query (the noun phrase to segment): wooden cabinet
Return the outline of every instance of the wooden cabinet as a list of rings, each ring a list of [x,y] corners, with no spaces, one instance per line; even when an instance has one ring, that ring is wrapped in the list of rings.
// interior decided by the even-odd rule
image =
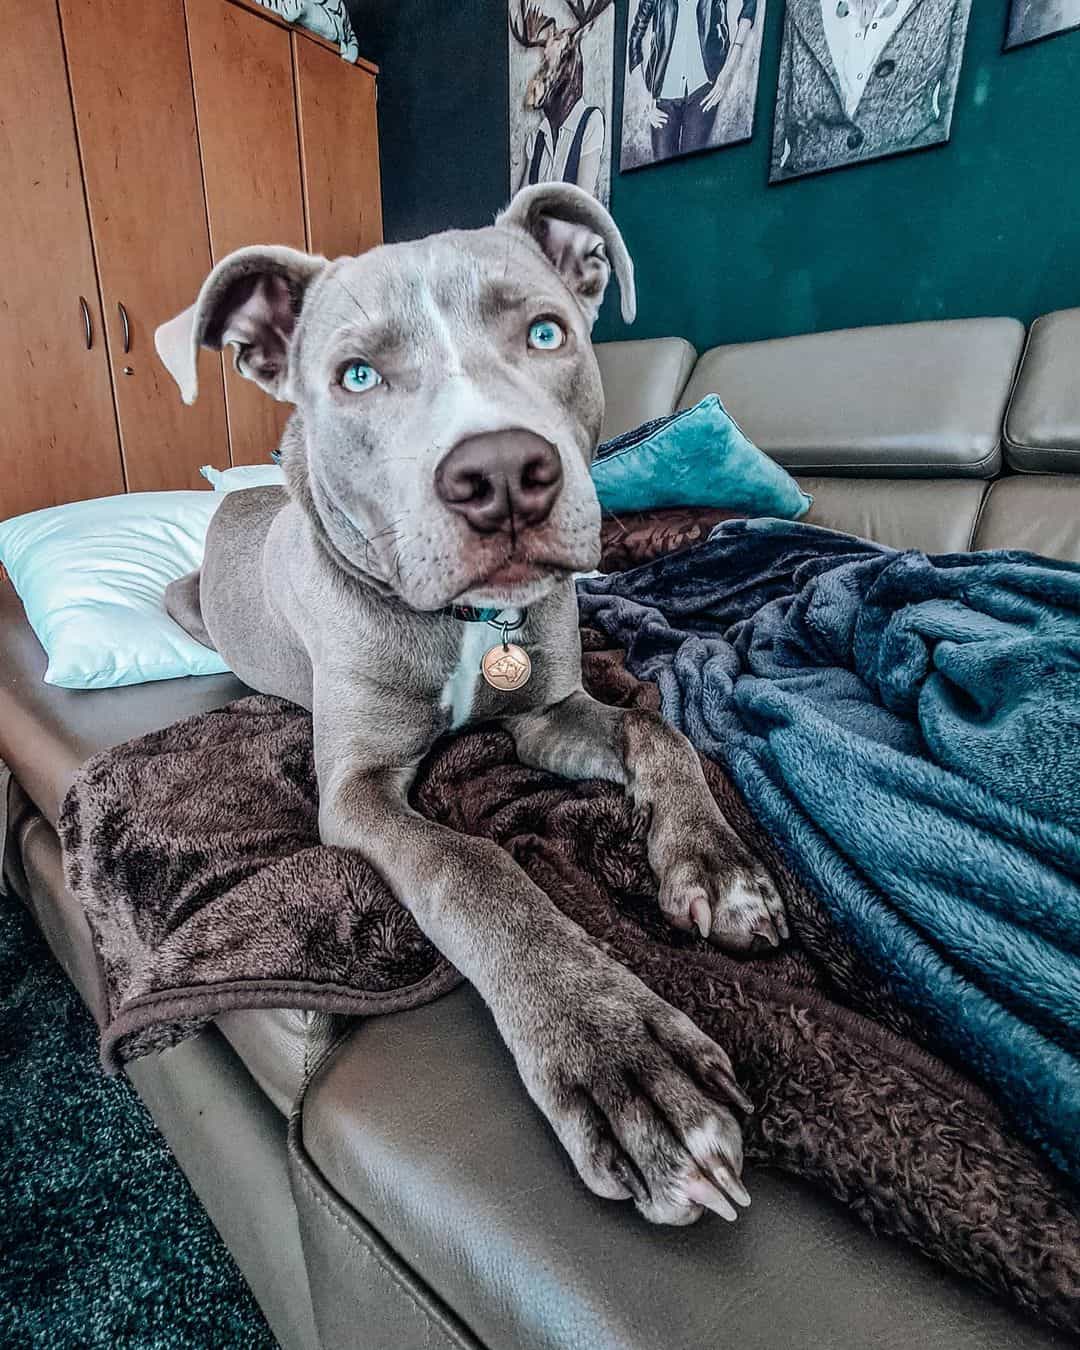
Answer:
[[[234,373],[230,355],[201,354],[199,400],[186,408],[152,348],[154,328],[192,303],[213,262],[246,243],[282,243],[335,256],[381,242],[374,67],[344,63],[332,47],[243,0],[28,0],[0,46],[0,234],[7,248],[7,276],[0,299],[0,517],[56,502],[118,491],[198,486],[198,466],[264,461],[277,443],[288,411]]]
[[[76,498],[124,491],[110,378],[56,4],[30,3],[20,11],[17,43],[8,34],[0,44],[0,234],[4,242],[4,273],[0,291],[0,515],[6,516]]]
[[[311,249],[332,258],[360,253],[383,241],[376,111],[376,87],[373,75],[353,70],[327,49],[308,43],[296,43],[297,105],[300,123],[303,178]]]
[[[207,361],[200,371],[200,397],[193,407],[185,408],[153,347],[153,333],[158,324],[191,304],[211,266],[182,0],[108,0],[60,0],[72,93],[103,302],[127,482],[130,491],[200,486],[199,465],[227,461],[228,445],[219,361]]]

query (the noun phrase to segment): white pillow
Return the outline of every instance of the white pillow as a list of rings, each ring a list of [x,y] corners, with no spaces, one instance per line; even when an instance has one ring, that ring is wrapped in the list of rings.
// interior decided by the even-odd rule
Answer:
[[[209,465],[203,466],[200,470],[201,475],[209,482],[215,491],[227,492],[239,489],[266,486],[285,485],[284,469],[275,464],[260,464],[239,466],[225,470],[219,470]]]
[[[162,605],[166,584],[201,565],[207,526],[222,497],[208,491],[176,491],[120,495],[43,509],[0,523],[0,557],[24,606],[29,622],[49,657],[45,683],[72,689],[105,688],[190,675],[221,673],[229,669],[217,654],[194,640],[169,618]]]

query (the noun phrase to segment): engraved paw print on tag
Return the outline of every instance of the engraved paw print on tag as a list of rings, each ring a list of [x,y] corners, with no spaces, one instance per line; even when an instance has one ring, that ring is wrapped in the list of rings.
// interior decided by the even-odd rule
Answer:
[[[507,692],[521,687],[529,680],[531,673],[531,662],[527,653],[520,646],[502,643],[488,650],[482,658],[481,669],[485,681],[492,687],[500,691]]]

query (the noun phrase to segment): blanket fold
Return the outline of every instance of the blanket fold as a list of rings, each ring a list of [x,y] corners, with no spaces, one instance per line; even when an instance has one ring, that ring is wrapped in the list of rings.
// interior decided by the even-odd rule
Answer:
[[[138,739],[89,760],[65,800],[59,825],[68,884],[84,906],[92,931],[106,996],[107,1020],[102,1030],[102,1062],[113,1071],[134,1055],[164,1048],[200,1029],[218,1013],[238,1007],[297,1007],[362,1015],[402,1010],[430,1000],[460,983],[460,975],[433,949],[372,868],[355,853],[321,846],[310,717],[283,700],[254,696]]]
[[[809,1178],[848,1205],[874,1230],[898,1237],[1040,1316],[1080,1332],[1080,1199],[1034,1147],[1017,1137],[988,1093],[930,1051],[921,1013],[903,982],[866,960],[863,934],[806,880],[811,872],[793,856],[766,808],[786,787],[787,764],[779,755],[759,765],[750,748],[778,714],[760,699],[748,713],[761,720],[727,762],[731,777],[706,757],[706,779],[726,815],[772,869],[788,906],[794,937],[788,948],[767,958],[739,961],[665,925],[642,836],[622,793],[610,783],[570,783],[520,765],[506,733],[484,727],[443,742],[421,767],[412,802],[428,818],[499,843],[584,931],[725,1046],[757,1109],[746,1125],[747,1158]],[[86,765],[66,799],[60,824],[68,882],[88,914],[106,992],[102,1059],[111,1067],[191,1034],[225,1008],[284,1006],[363,1014],[415,1005],[448,989],[459,980],[360,858],[319,844],[310,719],[301,709],[271,698],[253,696],[100,755]],[[583,628],[586,687],[609,703],[674,709],[685,728],[701,731],[740,682],[734,643],[717,649],[693,631],[672,645],[670,622],[645,605],[625,632],[633,665],[659,676],[660,689],[627,671],[623,653],[602,633]],[[920,743],[872,710],[863,686],[851,684],[850,695],[891,754],[914,754]],[[748,561],[740,598],[719,596],[714,626],[739,624],[758,597]],[[604,626],[623,610],[624,599],[598,592],[582,599]],[[903,955],[916,929],[898,910],[891,917]],[[692,583],[683,576],[683,612],[697,621]],[[817,842],[827,863],[837,857],[830,835],[820,829]],[[1055,921],[1046,903],[1042,939],[1049,944]],[[770,585],[777,600],[789,585],[780,570]],[[808,574],[829,571],[808,549]],[[866,545],[846,544],[849,561],[866,556]],[[736,791],[742,760],[756,768]],[[755,634],[741,627],[736,639],[745,649]]]
[[[1014,552],[927,556],[897,552],[823,529],[778,520],[721,524],[707,543],[641,568],[581,584],[581,615],[626,648],[631,671],[658,684],[664,712],[703,752],[725,766],[794,869],[820,899],[839,930],[912,1015],[919,1039],[980,1079],[1005,1104],[1016,1126],[1074,1181],[1080,1181],[1080,585],[1080,567]]]

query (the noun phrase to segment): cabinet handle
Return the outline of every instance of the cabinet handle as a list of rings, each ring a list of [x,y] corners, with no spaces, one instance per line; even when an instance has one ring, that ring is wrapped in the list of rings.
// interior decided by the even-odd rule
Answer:
[[[129,353],[131,348],[131,340],[130,327],[127,312],[122,302],[118,302],[118,309],[123,327],[123,342],[122,349],[124,354]]]
[[[85,341],[86,349],[91,350],[93,343],[93,331],[91,314],[87,301],[83,296],[79,296],[79,303],[81,308],[85,332]]]

